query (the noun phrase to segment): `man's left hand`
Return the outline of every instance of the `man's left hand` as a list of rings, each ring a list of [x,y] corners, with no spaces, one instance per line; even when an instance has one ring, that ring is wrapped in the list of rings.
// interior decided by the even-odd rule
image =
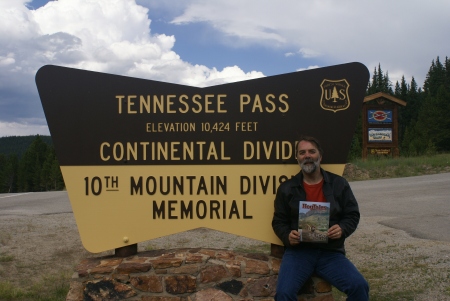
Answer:
[[[338,224],[336,224],[329,228],[328,233],[328,237],[331,239],[338,239],[342,237],[343,235],[342,230]]]

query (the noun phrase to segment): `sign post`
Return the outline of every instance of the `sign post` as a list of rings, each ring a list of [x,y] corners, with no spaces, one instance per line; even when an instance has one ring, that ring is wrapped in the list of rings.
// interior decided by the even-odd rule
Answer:
[[[301,134],[314,135],[324,143],[325,152],[322,167],[336,173],[342,174],[369,78],[368,68],[358,62],[203,88],[186,86],[55,66],[44,66],[37,73],[36,82],[83,245],[90,253],[123,247],[159,237],[200,227],[209,228],[276,244],[280,242],[271,229],[274,196],[278,185],[300,171],[294,155],[296,138]]]

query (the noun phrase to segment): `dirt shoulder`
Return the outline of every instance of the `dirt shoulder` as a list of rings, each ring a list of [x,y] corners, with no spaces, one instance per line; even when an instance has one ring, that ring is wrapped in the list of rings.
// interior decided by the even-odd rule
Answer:
[[[384,301],[389,296],[399,296],[398,300],[450,300],[450,286],[448,282],[450,275],[450,243],[411,237],[406,232],[384,226],[380,223],[389,217],[375,216],[377,217],[362,217],[359,228],[346,242],[348,256],[362,272],[371,285],[372,293]],[[99,254],[88,253],[82,246],[73,215],[69,213],[48,215],[28,216],[0,216],[0,258],[0,277],[2,282],[9,282],[18,287],[28,287],[46,277],[54,277],[67,282],[73,272],[73,268],[82,258],[112,254],[112,251]],[[240,250],[246,252],[269,252],[269,245],[258,241],[208,229],[201,228],[145,242],[138,245],[140,251],[154,249],[166,249],[182,247],[198,247]]]

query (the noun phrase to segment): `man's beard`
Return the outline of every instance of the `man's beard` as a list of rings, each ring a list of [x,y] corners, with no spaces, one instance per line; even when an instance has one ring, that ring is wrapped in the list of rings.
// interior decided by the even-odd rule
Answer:
[[[320,166],[319,158],[315,161],[312,159],[306,159],[300,163],[300,166],[303,172],[304,172],[307,174],[311,174],[315,172]],[[312,164],[305,164],[307,163],[314,163]]]

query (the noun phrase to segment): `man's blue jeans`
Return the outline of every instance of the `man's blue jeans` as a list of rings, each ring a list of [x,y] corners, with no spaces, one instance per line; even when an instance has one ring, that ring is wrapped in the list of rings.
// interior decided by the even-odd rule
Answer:
[[[287,248],[283,256],[279,272],[275,300],[280,301],[288,300],[297,301],[297,294],[309,278],[314,274],[322,278],[341,291],[347,294],[347,300],[351,300],[362,301],[369,300],[369,287],[367,282],[354,265],[341,253],[332,251],[313,249],[299,249]]]

